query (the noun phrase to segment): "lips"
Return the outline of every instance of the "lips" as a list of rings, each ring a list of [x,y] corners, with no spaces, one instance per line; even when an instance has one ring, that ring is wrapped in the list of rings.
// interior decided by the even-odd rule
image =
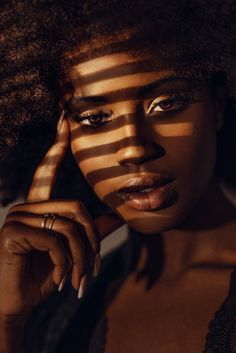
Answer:
[[[117,194],[122,201],[129,206],[138,210],[148,211],[157,210],[167,207],[172,204],[177,198],[177,194],[174,179],[160,175],[153,176],[146,176],[134,177],[129,179],[121,184],[117,189]]]
[[[145,189],[152,188],[160,187],[161,186],[169,183],[173,181],[173,179],[159,175],[154,175],[156,176],[143,176],[131,178],[124,182],[120,185],[119,186],[116,191],[119,193],[120,192],[124,193],[128,192],[137,192],[141,191]]]

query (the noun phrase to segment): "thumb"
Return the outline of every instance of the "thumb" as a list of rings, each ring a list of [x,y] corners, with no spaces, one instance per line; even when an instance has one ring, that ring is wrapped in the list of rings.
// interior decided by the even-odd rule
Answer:
[[[94,221],[100,237],[100,241],[107,237],[107,236],[120,227],[124,224],[125,224],[125,221],[120,218],[115,212],[110,212],[108,213],[103,215],[95,219]]]

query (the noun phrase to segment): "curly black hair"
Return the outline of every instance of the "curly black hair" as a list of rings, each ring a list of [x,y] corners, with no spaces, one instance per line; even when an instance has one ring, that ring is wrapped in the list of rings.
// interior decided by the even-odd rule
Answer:
[[[236,159],[234,155],[236,124],[235,112],[236,90],[236,41],[236,0],[115,0],[61,0],[14,0],[0,3],[0,41],[1,45],[0,60],[0,181],[0,195],[3,206],[19,197],[26,195],[34,170],[44,154],[54,140],[59,110],[60,91],[58,83],[62,77],[66,62],[63,58],[65,53],[72,53],[69,60],[82,60],[122,50],[134,52],[147,50],[157,54],[159,62],[192,77],[210,81],[213,88],[223,87],[227,95],[227,103],[225,124],[218,137],[218,157],[216,167],[216,174],[220,180],[236,184]],[[77,196],[83,198],[88,208],[93,205],[95,196],[88,186],[84,193],[84,180],[69,151],[59,173],[53,196],[71,198]],[[72,52],[76,47],[80,54],[75,57]],[[131,33],[127,38],[121,33]]]

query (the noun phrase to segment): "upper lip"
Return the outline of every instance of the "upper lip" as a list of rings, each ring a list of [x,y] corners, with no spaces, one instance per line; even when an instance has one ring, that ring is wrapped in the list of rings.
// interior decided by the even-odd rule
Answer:
[[[161,175],[153,175],[151,176],[143,176],[133,177],[120,184],[116,190],[116,192],[122,193],[125,192],[135,192],[148,188],[158,187],[166,184],[174,180],[172,178]]]

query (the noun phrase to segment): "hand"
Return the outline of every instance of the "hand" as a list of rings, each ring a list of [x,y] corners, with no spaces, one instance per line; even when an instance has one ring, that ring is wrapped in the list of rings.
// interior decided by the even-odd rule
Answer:
[[[88,276],[93,273],[97,274],[99,270],[100,254],[100,241],[114,230],[122,225],[123,221],[114,214],[108,214],[92,220],[82,203],[78,200],[49,200],[55,181],[57,172],[70,142],[69,125],[65,117],[58,125],[57,136],[54,144],[49,150],[35,172],[26,203],[17,205],[10,209],[0,233],[0,316],[7,318],[28,316],[32,308],[43,300],[56,289],[61,290],[67,277],[71,275],[71,282],[79,297],[83,296]],[[45,218],[45,214],[56,214],[55,220],[51,217]],[[53,221],[52,229],[48,229],[50,225]]]

